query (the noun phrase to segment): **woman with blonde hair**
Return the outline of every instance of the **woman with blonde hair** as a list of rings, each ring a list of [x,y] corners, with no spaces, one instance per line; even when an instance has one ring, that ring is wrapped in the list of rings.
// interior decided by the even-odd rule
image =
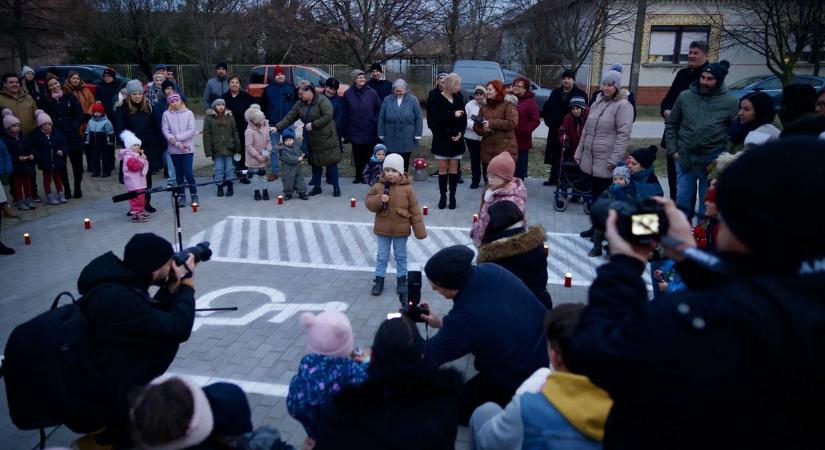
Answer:
[[[461,94],[461,77],[455,73],[450,73],[443,79],[444,87],[440,94],[431,97],[432,104],[427,104],[428,114],[428,124],[433,133],[432,144],[432,152],[438,164],[438,172],[440,197],[438,205],[439,210],[447,207],[447,189],[449,185],[449,209],[456,209],[455,193],[458,182],[458,172],[461,159],[465,149],[463,139],[467,120],[463,98]]]

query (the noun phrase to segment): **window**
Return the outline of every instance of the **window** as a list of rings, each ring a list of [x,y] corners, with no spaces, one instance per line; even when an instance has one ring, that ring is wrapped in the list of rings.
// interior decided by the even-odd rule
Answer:
[[[249,82],[251,84],[260,84],[264,83],[264,67],[260,66],[254,68],[250,73],[250,77]]]
[[[709,27],[697,26],[651,26],[649,51],[648,54],[648,63],[659,63],[682,64],[687,63],[688,52],[690,43],[694,41],[709,41]]]
[[[296,84],[301,80],[306,80],[314,85],[319,82],[319,76],[311,70],[311,69],[299,66],[295,66],[293,70],[294,70],[294,79]]]

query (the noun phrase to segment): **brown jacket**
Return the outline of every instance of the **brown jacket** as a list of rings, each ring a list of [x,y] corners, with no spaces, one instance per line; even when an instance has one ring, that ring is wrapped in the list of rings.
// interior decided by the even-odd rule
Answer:
[[[419,207],[417,197],[411,185],[409,176],[405,173],[399,183],[390,185],[388,207],[384,211],[381,197],[384,193],[384,175],[382,174],[378,182],[372,187],[365,200],[365,205],[367,209],[376,214],[374,225],[374,234],[393,237],[409,237],[411,227],[416,238],[423,239],[428,236],[424,225],[423,216]]]
[[[16,98],[4,90],[0,94],[0,111],[5,108],[9,108],[21,122],[21,133],[27,135],[37,127],[34,115],[37,106],[32,96],[26,94],[22,89]]]
[[[482,162],[487,163],[501,152],[508,151],[515,161],[518,151],[515,131],[518,120],[518,114],[515,106],[506,101],[493,103],[489,100],[480,110],[480,115],[489,121],[489,128],[486,132],[480,123],[474,124],[473,129],[478,135],[482,136],[480,152]]]

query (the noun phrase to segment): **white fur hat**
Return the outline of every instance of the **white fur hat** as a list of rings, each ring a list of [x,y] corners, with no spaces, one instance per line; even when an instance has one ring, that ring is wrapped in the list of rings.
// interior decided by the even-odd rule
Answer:
[[[134,133],[129,130],[125,130],[119,135],[124,144],[124,148],[129,149],[134,145],[142,146],[142,142]]]

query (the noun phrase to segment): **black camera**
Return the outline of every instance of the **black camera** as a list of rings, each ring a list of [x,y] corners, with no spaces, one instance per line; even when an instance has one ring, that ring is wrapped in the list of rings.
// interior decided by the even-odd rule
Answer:
[[[194,245],[196,246],[187,248],[173,256],[173,259],[176,265],[180,266],[184,265],[190,254],[194,256],[194,260],[196,264],[203,261],[208,261],[212,255],[212,251],[210,248],[210,242],[206,241]]]
[[[422,276],[421,271],[409,271],[407,275],[407,288],[405,293],[399,294],[399,300],[401,304],[399,312],[414,322],[426,322],[421,317],[422,314],[429,315],[429,309],[425,306],[420,305],[421,296]]]
[[[483,116],[477,115],[470,115],[470,119],[474,122],[480,124],[482,124],[483,123],[485,119]]]
[[[594,227],[605,230],[609,210],[614,209],[618,212],[617,227],[619,235],[629,242],[638,245],[648,245],[655,241],[660,241],[662,236],[667,235],[669,224],[663,206],[651,198],[638,201],[634,200],[627,200],[617,201],[606,199],[600,199],[591,206],[591,219]]]

